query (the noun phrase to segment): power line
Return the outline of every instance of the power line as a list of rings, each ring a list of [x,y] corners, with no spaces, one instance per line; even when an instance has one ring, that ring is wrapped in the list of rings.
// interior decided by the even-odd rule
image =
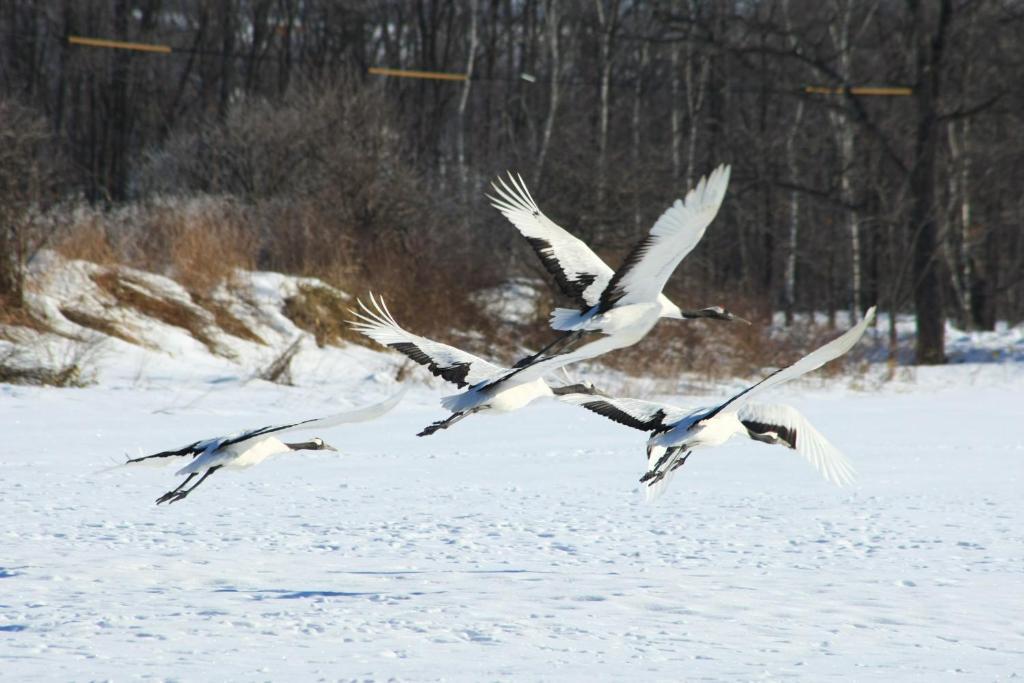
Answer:
[[[68,35],[67,40],[68,44],[102,48],[119,49],[155,53],[160,53],[167,54],[172,52],[172,48],[167,45],[129,42],[87,37],[72,35]]]
[[[425,71],[410,70],[379,67],[369,67],[368,73],[381,76],[412,78],[433,80],[464,81],[470,80],[468,74],[460,73]]]
[[[464,73],[415,70],[373,66],[367,69],[368,74],[390,77],[459,82],[470,80],[478,82],[509,82],[544,83],[548,81],[525,72],[515,76],[470,76]],[[231,53],[190,48],[175,48],[170,45],[121,41],[102,38],[68,35],[67,42],[73,46],[123,50],[162,54],[211,54],[238,58],[249,56],[241,53]],[[792,89],[770,89],[775,92],[822,95],[839,95],[847,93],[857,96],[909,96],[913,92],[911,88],[898,86],[854,86],[846,87],[812,86],[797,86]],[[562,82],[568,86],[595,85],[589,81],[567,78]],[[764,91],[762,86],[731,85],[735,91]],[[624,85],[613,84],[617,87],[628,87]]]

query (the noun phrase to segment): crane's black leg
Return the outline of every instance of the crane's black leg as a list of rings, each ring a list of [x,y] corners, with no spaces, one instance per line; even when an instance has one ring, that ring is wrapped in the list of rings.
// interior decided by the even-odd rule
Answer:
[[[675,454],[686,447],[685,444],[680,446],[676,446],[668,448],[651,469],[646,472],[640,479],[640,483],[646,483],[650,486],[656,483],[662,479],[670,472],[680,467],[684,464],[692,451],[687,451],[685,455],[679,460],[672,463],[666,471],[661,469]]]
[[[199,480],[193,485],[189,489],[180,491],[167,501],[170,503],[177,502],[185,498],[209,477],[213,473],[223,466],[214,466],[207,470]]]
[[[190,473],[187,478],[174,489],[164,494],[156,500],[156,504],[160,504],[167,501],[175,495],[192,479],[198,474],[196,473]]]
[[[447,418],[435,422],[423,429],[417,436],[428,436],[440,430],[446,429],[457,422],[474,413],[479,411],[481,408],[475,408],[468,411],[454,413]]]
[[[525,357],[516,362],[513,368],[521,368],[526,367],[539,360],[541,356],[547,353],[548,357],[557,355],[553,350],[561,351],[566,346],[581,338],[585,332],[580,330],[568,332],[555,340],[550,344],[533,354]]]
[[[692,450],[686,452],[682,458],[674,463],[669,471],[673,471],[683,466],[686,462],[688,458],[692,453]]]

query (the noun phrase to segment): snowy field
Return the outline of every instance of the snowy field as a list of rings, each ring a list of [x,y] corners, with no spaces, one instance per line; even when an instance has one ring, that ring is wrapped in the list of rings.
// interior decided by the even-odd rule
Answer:
[[[547,401],[503,417],[475,416],[428,439],[413,434],[443,414],[436,401],[444,391],[417,384],[397,410],[376,422],[337,427],[319,435],[343,451],[291,454],[241,473],[219,472],[184,502],[156,507],[154,499],[180,482],[172,467],[103,470],[125,458],[248,427],[313,417],[376,401],[395,390],[392,358],[360,347],[305,351],[296,361],[297,388],[249,380],[236,364],[196,352],[197,343],[164,332],[174,356],[116,342],[104,356],[98,385],[84,390],[0,386],[0,516],[0,679],[7,680],[807,680],[1003,680],[1024,674],[1024,362],[970,363],[901,372],[897,380],[882,384],[877,366],[865,378],[813,379],[785,387],[775,395],[802,410],[854,462],[860,481],[850,490],[835,489],[791,451],[746,441],[693,456],[658,503],[646,504],[636,482],[643,470],[643,435],[579,409]],[[707,403],[720,395],[671,397],[682,405]]]

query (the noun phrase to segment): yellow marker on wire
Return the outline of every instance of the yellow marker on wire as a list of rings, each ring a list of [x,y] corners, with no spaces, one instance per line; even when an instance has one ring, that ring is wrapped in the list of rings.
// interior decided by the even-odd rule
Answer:
[[[469,77],[465,74],[445,72],[417,71],[413,70],[395,69],[379,67],[369,67],[368,72],[371,74],[398,77],[455,81],[467,81]]]
[[[155,44],[137,43],[70,35],[67,39],[69,44],[95,47],[167,54],[172,52],[172,48],[167,45]]]
[[[805,86],[804,92],[810,94],[843,94],[847,92],[854,95],[873,96],[910,96],[913,92],[912,88],[906,87],[880,86],[861,86],[846,88],[836,88],[821,86]]]

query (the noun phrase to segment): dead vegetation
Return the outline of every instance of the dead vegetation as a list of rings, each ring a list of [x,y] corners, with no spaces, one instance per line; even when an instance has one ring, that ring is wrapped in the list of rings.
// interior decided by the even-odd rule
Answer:
[[[9,334],[5,333],[5,328],[24,328],[38,332],[44,332],[49,331],[49,327],[42,321],[35,317],[31,311],[23,307],[18,307],[8,308],[0,306],[0,339],[5,338],[12,340]]]
[[[125,331],[113,321],[77,309],[66,307],[60,307],[60,312],[66,319],[82,327],[88,328],[107,336],[114,337],[133,345],[143,345],[141,341]]]
[[[212,314],[216,325],[228,334],[241,339],[262,345],[266,345],[266,341],[257,334],[231,312],[226,304],[207,295],[192,293],[192,299],[196,304]]]
[[[302,338],[301,336],[295,339],[286,347],[264,368],[256,374],[257,378],[274,383],[288,385],[292,385],[293,381],[291,373],[291,364],[300,349]]]
[[[32,359],[23,347],[11,346],[0,352],[0,383],[67,388],[85,387],[95,383],[95,374],[92,368],[96,357],[102,344],[102,338],[95,338],[82,343],[75,343],[65,346],[60,358],[55,358],[50,354],[50,363],[42,364]]]
[[[337,292],[326,287],[307,285],[300,285],[296,295],[286,299],[283,313],[297,326],[313,335],[317,344],[321,348],[329,344],[336,345],[348,341],[366,344],[366,339],[353,332],[347,323],[351,316],[349,312],[350,303]]]
[[[53,248],[67,258],[84,260],[106,266],[123,265],[166,275],[178,281],[191,293],[206,296],[223,283],[229,283],[237,269],[253,269],[258,248],[255,232],[250,228],[251,216],[247,208],[230,198],[201,196],[186,200],[159,199],[127,205],[111,211],[85,205],[65,207],[39,221],[59,233]]]
[[[179,302],[151,295],[146,290],[146,285],[125,274],[111,271],[95,274],[92,279],[98,286],[116,299],[119,304],[130,307],[147,316],[158,320],[166,324],[184,329],[213,353],[220,352],[219,346],[211,334],[211,322],[200,314],[193,308]]]

